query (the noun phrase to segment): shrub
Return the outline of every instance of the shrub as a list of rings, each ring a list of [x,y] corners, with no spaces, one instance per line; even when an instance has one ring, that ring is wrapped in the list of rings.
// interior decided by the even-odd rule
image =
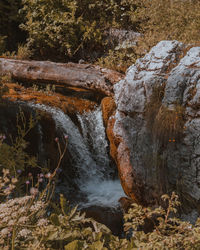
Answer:
[[[17,116],[17,128],[18,134],[15,138],[11,138],[12,144],[10,145],[6,143],[2,143],[1,147],[0,148],[0,165],[9,170],[12,176],[16,177],[19,176],[18,171],[22,172],[23,171],[28,167],[35,167],[37,166],[36,159],[35,157],[30,157],[28,153],[24,152],[28,144],[25,140],[26,136],[29,132],[35,125],[39,116],[35,118],[31,115],[28,122],[26,120],[24,113],[20,110],[19,114]],[[9,138],[7,138],[7,143],[9,140]]]
[[[26,17],[26,21],[20,26],[29,33],[28,44],[29,48],[34,48],[40,57],[57,59],[66,61],[73,59],[77,61],[81,58],[89,60],[93,60],[103,54],[108,48],[106,46],[107,42],[105,38],[106,36],[106,30],[113,26],[120,27],[128,26],[131,22],[126,12],[135,6],[134,3],[130,4],[126,1],[108,0],[104,1],[100,0],[96,1],[92,0],[68,0],[64,1],[60,0],[52,1],[46,0],[42,1],[30,0],[23,0],[23,11]]]
[[[37,114],[33,118],[32,113],[27,121],[24,113],[23,113],[21,109],[17,117],[17,135],[12,136],[10,135],[5,136],[4,134],[0,134],[0,172],[2,168],[6,169],[12,178],[6,177],[7,181],[6,185],[8,186],[6,188],[9,193],[11,187],[13,187],[13,183],[16,190],[13,197],[17,196],[24,193],[22,188],[26,186],[26,188],[29,186],[24,183],[27,181],[33,184],[35,181],[31,173],[27,180],[24,175],[29,171],[32,171],[35,167],[39,168],[36,157],[32,156],[26,151],[28,144],[26,140],[26,136],[30,131],[36,124],[40,116]],[[12,180],[18,180],[18,182],[14,184]],[[2,128],[0,133],[3,133]]]

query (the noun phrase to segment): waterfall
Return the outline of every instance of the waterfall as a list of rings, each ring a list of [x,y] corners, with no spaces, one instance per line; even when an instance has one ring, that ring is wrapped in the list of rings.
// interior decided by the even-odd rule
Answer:
[[[95,161],[97,165],[101,170],[102,173],[104,173],[104,177],[107,177],[114,172],[113,171],[110,167],[109,168],[110,162],[108,154],[108,144],[106,138],[105,129],[103,124],[102,113],[100,107],[99,107],[95,110],[90,112],[86,112],[82,114],[77,114],[77,116],[81,126],[82,134],[85,144],[89,149],[91,153],[92,151],[92,156]]]
[[[78,128],[72,121],[68,115],[64,114],[60,109],[54,108],[41,104],[37,104],[29,103],[29,106],[46,112],[50,114],[55,122],[57,129],[61,130],[63,134],[68,136],[68,149],[73,159],[74,164],[79,173],[79,178],[75,178],[74,180],[80,189],[81,195],[86,196],[86,200],[80,201],[79,206],[84,207],[88,207],[94,205],[108,207],[116,207],[118,203],[118,199],[124,195],[124,193],[119,180],[113,179],[113,171],[110,166],[110,162],[108,154],[108,143],[106,139],[105,129],[103,124],[102,113],[100,107],[93,111],[81,114],[77,114],[77,117],[80,124],[80,131]]]

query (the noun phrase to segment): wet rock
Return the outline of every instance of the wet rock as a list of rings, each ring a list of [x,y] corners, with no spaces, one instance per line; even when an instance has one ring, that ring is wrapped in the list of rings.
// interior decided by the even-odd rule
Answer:
[[[109,118],[113,115],[116,109],[116,105],[114,99],[111,97],[106,97],[102,99],[101,104],[102,111],[104,124],[105,126],[106,129],[107,127]]]
[[[127,71],[125,78],[115,85],[114,89],[117,108],[116,113],[112,119],[114,123],[110,138],[114,141],[115,149],[113,154],[116,159],[122,184],[126,194],[143,204],[154,204],[159,202],[159,198],[161,194],[175,190],[181,197],[183,202],[199,208],[200,202],[200,169],[199,165],[200,159],[200,114],[199,110],[200,104],[200,47],[189,47],[177,41],[162,41],[152,48],[150,52],[143,58],[137,60],[135,65],[131,66]],[[147,112],[152,112],[155,93],[160,87],[158,107],[152,113],[150,129]],[[182,124],[177,132],[178,124]],[[166,136],[164,140],[162,135]],[[177,119],[180,123],[176,123]]]
[[[114,116],[111,116],[108,121],[108,123],[106,131],[107,136],[110,143],[110,155],[116,164],[117,162],[117,148],[119,144],[119,141],[118,143],[117,139],[114,134],[113,130],[115,122],[115,120]]]
[[[86,213],[86,217],[92,218],[96,220],[97,222],[102,223],[108,227],[112,232],[114,235],[121,236],[123,231],[123,215],[122,211],[116,209],[103,207],[94,206],[81,210],[84,211]]]
[[[126,213],[127,213],[129,209],[131,206],[131,205],[134,201],[131,199],[127,197],[121,197],[119,200],[119,202],[125,214]]]

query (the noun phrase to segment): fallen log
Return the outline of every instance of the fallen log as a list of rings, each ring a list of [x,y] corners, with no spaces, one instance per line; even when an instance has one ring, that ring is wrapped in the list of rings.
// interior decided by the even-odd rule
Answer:
[[[92,90],[92,91],[96,91],[104,95],[109,96],[113,96],[113,85],[117,82],[123,78],[123,75],[115,71],[88,64],[62,63],[58,63],[47,61],[36,61],[18,60],[12,59],[0,58],[0,75],[11,74],[12,78],[18,81],[40,83],[61,85],[65,87],[74,87]]]

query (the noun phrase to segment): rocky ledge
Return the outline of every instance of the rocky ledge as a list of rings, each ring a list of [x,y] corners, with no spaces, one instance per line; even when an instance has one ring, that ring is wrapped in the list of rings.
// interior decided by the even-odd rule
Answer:
[[[125,78],[117,83],[114,87],[114,95],[117,108],[115,114],[108,120],[109,136],[112,146],[111,153],[117,164],[122,185],[127,195],[136,201],[142,204],[155,204],[159,202],[159,198],[161,194],[170,192],[175,190],[181,198],[184,204],[188,204],[200,210],[200,117],[200,47],[189,46],[177,41],[161,41],[147,54],[128,69]]]

